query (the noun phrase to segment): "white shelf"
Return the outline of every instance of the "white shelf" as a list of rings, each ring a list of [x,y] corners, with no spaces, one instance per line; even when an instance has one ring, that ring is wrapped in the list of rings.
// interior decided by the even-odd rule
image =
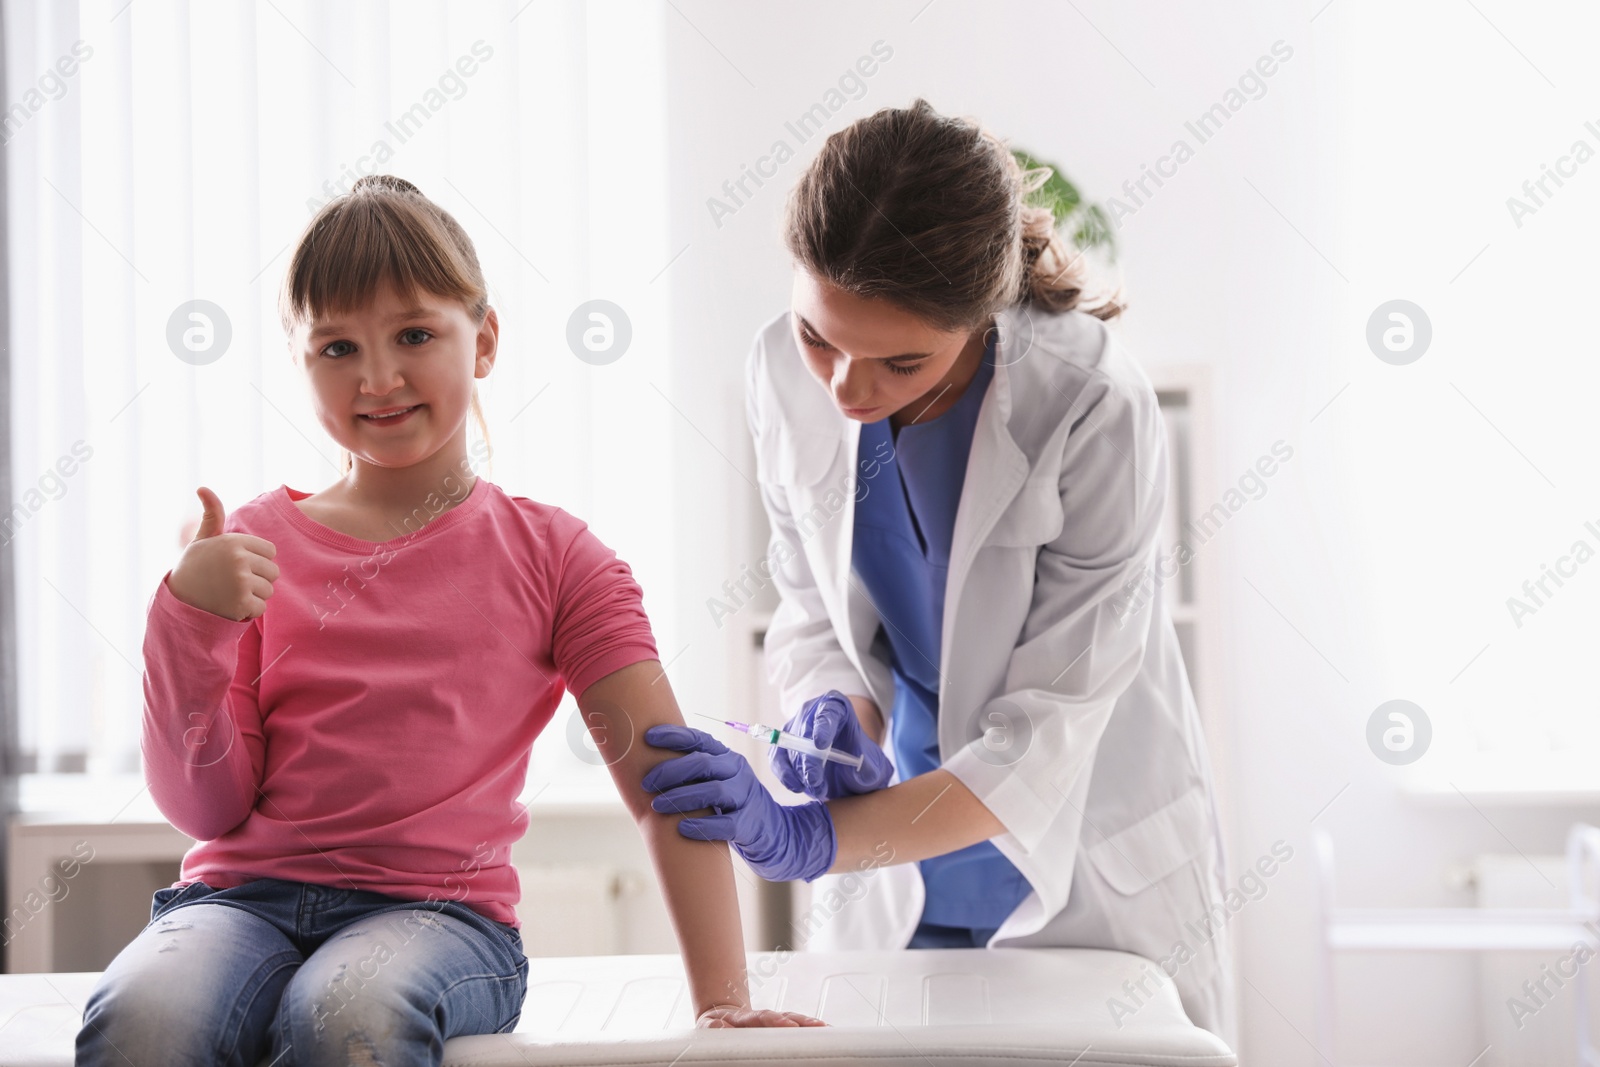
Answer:
[[[24,774],[19,776],[19,811],[27,822],[157,823],[166,823],[151,797],[141,773],[121,774]]]
[[[1591,943],[1595,938],[1588,925],[1594,917],[1581,912],[1555,909],[1333,909],[1327,938],[1331,948],[1346,950],[1388,951],[1405,950],[1429,951],[1566,950],[1576,942]]]
[[[1463,796],[1475,804],[1503,807],[1600,807],[1600,778],[1592,755],[1569,750],[1520,753],[1475,752],[1465,753],[1432,753],[1424,757],[1403,780],[1402,791],[1418,803],[1460,806]]]
[[[26,774],[19,776],[19,810],[24,823],[140,824],[167,823],[149,792],[141,774],[92,775],[86,774]],[[518,798],[520,803],[531,803],[530,813],[535,818],[567,815],[624,813],[625,809],[609,776],[599,770],[593,778],[574,777],[557,780],[542,786],[530,781]]]
[[[519,803],[527,804],[530,816],[534,819],[570,816],[626,815],[627,811],[610,777],[602,771],[594,780],[577,779],[556,781],[542,787],[530,783],[518,798]]]

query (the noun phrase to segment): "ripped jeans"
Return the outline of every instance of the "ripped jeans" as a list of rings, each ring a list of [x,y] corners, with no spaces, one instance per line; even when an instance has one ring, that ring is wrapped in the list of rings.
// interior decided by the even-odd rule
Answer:
[[[380,1064],[390,1067],[442,1064],[444,1041],[451,1037],[512,1031],[519,1019],[527,988],[528,963],[519,932],[452,900],[412,901],[373,892],[266,878],[231,888],[213,888],[202,882],[155,891],[150,924],[113,959],[86,1002],[83,1027],[76,1038],[76,1067],[245,1067]]]

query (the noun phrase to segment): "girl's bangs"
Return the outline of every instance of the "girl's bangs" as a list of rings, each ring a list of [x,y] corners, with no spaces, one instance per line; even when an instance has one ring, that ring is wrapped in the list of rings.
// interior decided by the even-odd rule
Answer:
[[[282,311],[286,324],[348,313],[370,304],[382,287],[392,286],[402,300],[410,302],[422,291],[473,306],[477,295],[469,265],[463,262],[444,228],[424,212],[368,197],[331,205],[324,216],[313,223],[289,270]]]

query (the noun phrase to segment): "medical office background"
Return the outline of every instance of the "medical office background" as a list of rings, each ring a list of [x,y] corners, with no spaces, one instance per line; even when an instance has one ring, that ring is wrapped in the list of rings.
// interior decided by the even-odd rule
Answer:
[[[317,427],[273,310],[288,247],[316,207],[366,172],[399,173],[455,214],[475,240],[502,320],[501,357],[481,390],[494,452],[485,477],[583,517],[634,569],[683,710],[772,720],[757,644],[775,595],[758,574],[767,543],[744,416],[742,367],[756,329],[786,306],[790,276],[778,226],[786,193],[824,137],[862,115],[924,96],[941,111],[972,116],[1067,176],[1111,224],[1096,263],[1131,303],[1116,331],[1161,392],[1177,456],[1166,550],[1186,539],[1194,557],[1168,585],[1218,775],[1233,885],[1264,857],[1293,855],[1245,884],[1229,926],[1236,948],[1243,1063],[1315,1064],[1320,829],[1331,842],[1338,904],[1392,908],[1562,904],[1568,828],[1600,819],[1596,657],[1600,496],[1595,483],[1594,237],[1600,202],[1600,88],[1592,8],[1485,0],[1158,3],[921,1],[752,6],[694,0],[628,3],[5,2],[4,17],[10,520],[5,552],[6,803],[15,887],[17,841],[69,816],[129,839],[81,865],[51,949],[51,969],[98,969],[177,867],[139,773],[140,653],[146,599],[187,538],[203,483],[232,508],[281,483],[315,491],[338,477],[336,450]],[[1574,984],[1520,1019],[1507,1006],[1562,953],[1341,953],[1332,959],[1341,1060],[1367,1064],[1570,1063]],[[567,702],[536,746],[526,794],[536,821],[517,859],[530,898],[567,900],[572,922],[538,933],[547,953],[673,950],[637,840]],[[602,359],[569,339],[596,306],[618,332]],[[749,936],[784,933],[746,871]],[[202,355],[172,339],[197,306],[212,330]]]

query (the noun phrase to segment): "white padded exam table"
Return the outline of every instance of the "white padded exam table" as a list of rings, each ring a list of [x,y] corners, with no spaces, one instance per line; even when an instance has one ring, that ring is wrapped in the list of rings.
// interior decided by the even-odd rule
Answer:
[[[1236,1057],[1218,1037],[1189,1023],[1173,986],[1156,966],[1133,954],[1087,949],[1005,948],[750,954],[754,1006],[804,1012],[833,1024],[826,1028],[695,1030],[678,955],[530,958],[529,995],[514,1033],[453,1038],[444,1046],[446,1067],[666,1067],[670,1065],[787,1062],[813,1067],[871,1064],[880,1067],[1056,1064],[1068,1067],[1236,1067]],[[84,1004],[99,974],[75,973],[0,975],[0,1067],[69,1067]],[[1122,983],[1155,974],[1161,987],[1118,1027],[1107,1008],[1111,996],[1129,1002]]]

